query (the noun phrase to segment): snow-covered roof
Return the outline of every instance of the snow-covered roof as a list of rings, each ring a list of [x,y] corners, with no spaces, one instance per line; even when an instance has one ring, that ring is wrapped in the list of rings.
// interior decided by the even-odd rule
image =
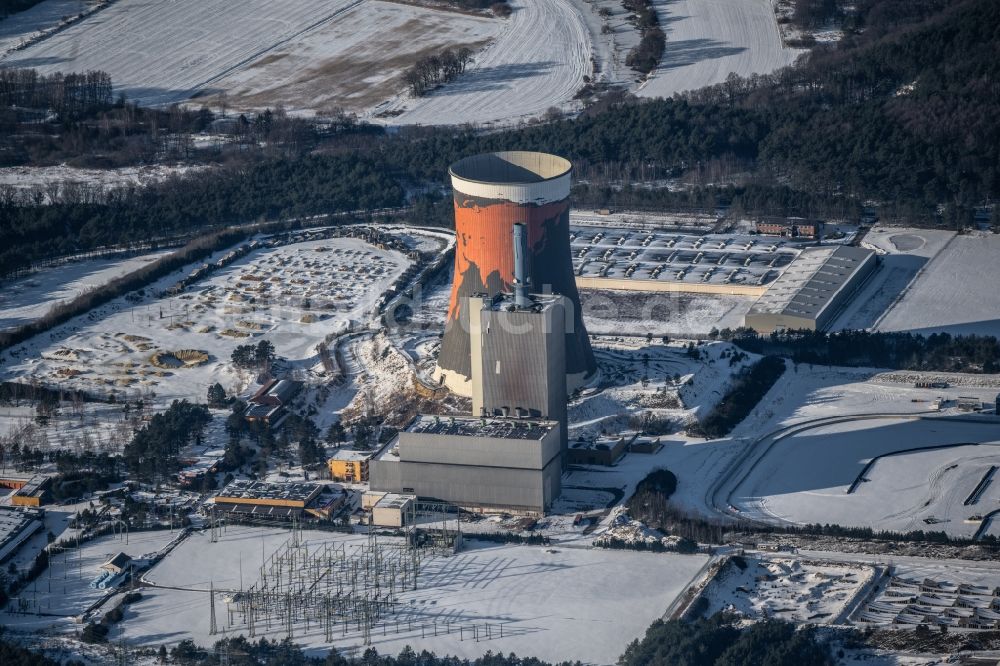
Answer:
[[[808,247],[785,270],[782,274],[754,304],[750,310],[750,314],[781,314],[807,318],[817,318],[855,274],[874,254],[872,250],[847,246]]]

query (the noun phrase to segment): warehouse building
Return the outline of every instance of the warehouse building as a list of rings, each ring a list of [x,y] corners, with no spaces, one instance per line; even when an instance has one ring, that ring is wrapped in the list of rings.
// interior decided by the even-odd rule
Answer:
[[[799,256],[753,305],[745,317],[745,326],[761,334],[769,334],[776,331],[805,330],[825,330],[876,268],[878,260],[874,251],[848,246],[825,246],[805,249]]]
[[[402,527],[412,523],[415,510],[415,497],[411,495],[402,495],[393,493],[377,492],[367,492],[362,497],[362,509],[370,513],[370,524],[381,527]]]
[[[11,504],[15,506],[36,508],[41,506],[47,498],[51,477],[43,475],[22,476],[18,475],[8,475],[0,478],[0,487],[15,489],[10,498]]]
[[[501,510],[516,513],[542,514],[559,494],[562,466],[560,425],[555,421],[527,419],[418,416],[379,452],[370,465],[371,490],[407,494],[451,502],[471,510]]]
[[[772,235],[793,238],[800,238],[818,240],[822,238],[824,227],[822,222],[815,220],[809,220],[802,218],[764,218],[755,222],[754,228],[757,233],[764,235]]]
[[[244,416],[248,422],[262,422],[274,426],[283,416],[289,403],[302,388],[302,382],[291,380],[283,379],[281,380],[273,380],[266,384],[250,398]]]
[[[42,521],[43,514],[39,511],[16,509],[0,506],[0,562],[4,562],[10,557],[33,535],[45,527]]]
[[[215,510],[233,519],[283,520],[290,521],[306,518],[330,518],[346,501],[346,493],[340,488],[300,482],[277,483],[243,480],[234,480],[214,497]]]

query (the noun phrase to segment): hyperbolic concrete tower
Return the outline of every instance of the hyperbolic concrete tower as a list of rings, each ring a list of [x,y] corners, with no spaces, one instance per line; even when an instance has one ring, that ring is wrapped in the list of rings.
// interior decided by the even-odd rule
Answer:
[[[531,293],[553,293],[565,296],[572,311],[565,346],[567,391],[571,392],[597,369],[594,357],[582,320],[582,314],[572,266],[569,236],[569,204],[571,165],[567,159],[544,153],[521,151],[511,151],[477,155],[460,160],[450,167],[454,195],[456,234],[455,270],[444,336],[438,360],[437,374],[451,390],[461,395],[471,396],[470,320],[466,298],[475,294],[495,295],[514,290],[513,224],[524,223],[527,233],[529,276],[527,285]]]

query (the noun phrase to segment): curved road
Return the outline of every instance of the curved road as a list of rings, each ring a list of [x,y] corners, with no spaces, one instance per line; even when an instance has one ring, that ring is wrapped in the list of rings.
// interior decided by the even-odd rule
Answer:
[[[859,414],[811,419],[771,431],[754,440],[730,462],[715,482],[707,489],[704,502],[707,507],[724,517],[740,519],[760,526],[791,525],[797,524],[775,517],[770,520],[749,518],[733,507],[730,500],[735,491],[763,459],[774,444],[788,437],[817,427],[855,421],[891,418],[908,419],[920,419],[932,412],[919,412],[907,414],[893,413]]]

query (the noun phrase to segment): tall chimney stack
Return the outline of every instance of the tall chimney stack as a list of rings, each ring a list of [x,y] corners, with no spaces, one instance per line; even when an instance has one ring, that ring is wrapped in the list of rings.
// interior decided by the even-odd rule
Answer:
[[[528,257],[527,232],[524,223],[514,223],[513,228],[514,276],[513,284],[515,292],[515,304],[518,309],[525,309],[529,307],[530,303],[528,295]]]

